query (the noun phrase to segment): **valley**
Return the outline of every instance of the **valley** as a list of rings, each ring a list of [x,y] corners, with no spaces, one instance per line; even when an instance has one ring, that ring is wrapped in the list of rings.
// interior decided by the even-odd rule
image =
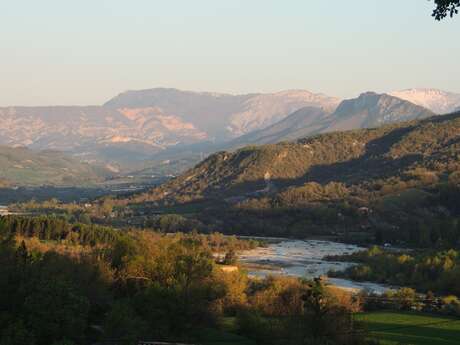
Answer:
[[[303,337],[316,334],[316,328],[306,327],[322,320],[318,329],[326,329],[335,343],[363,343],[381,337],[390,345],[393,339],[413,339],[406,333],[388,334],[382,324],[394,325],[387,317],[389,312],[404,324],[420,322],[450,322],[451,315],[459,315],[460,305],[458,283],[460,263],[459,246],[460,203],[459,150],[460,114],[436,115],[425,109],[391,97],[367,94],[352,102],[342,102],[331,116],[331,124],[352,119],[387,119],[390,123],[366,128],[320,133],[289,141],[251,146],[211,154],[178,176],[168,169],[157,176],[150,168],[123,174],[109,174],[90,185],[14,186],[0,190],[0,204],[8,205],[0,219],[0,270],[7,279],[0,279],[0,287],[16,300],[37,300],[33,306],[26,305],[8,314],[32,324],[48,303],[46,296],[57,295],[67,303],[65,309],[47,308],[47,316],[65,313],[64,326],[80,321],[65,333],[76,339],[90,328],[91,318],[103,320],[104,334],[86,334],[87,339],[117,338],[130,344],[143,337],[173,341],[216,342],[274,344],[286,341],[301,345]],[[30,328],[43,345],[59,333],[51,332],[52,322],[46,321]],[[12,289],[9,279],[14,279],[19,289]],[[424,339],[432,339],[434,333],[424,332]],[[11,310],[13,305],[8,301],[3,303]],[[346,329],[346,337],[336,329]]]
[[[3,1],[1,5],[0,86],[0,345],[458,345],[460,341],[460,82],[458,70],[460,46],[454,42],[459,29],[460,0],[314,1],[121,1]]]
[[[13,277],[19,286],[37,286],[8,293],[23,299],[34,299],[57,289],[73,307],[84,312],[79,320],[87,326],[71,328],[88,333],[89,316],[103,320],[104,334],[87,334],[88,339],[119,337],[128,344],[141,337],[182,341],[189,339],[205,344],[224,339],[244,343],[304,342],[296,337],[314,334],[317,330],[302,326],[323,319],[314,312],[325,299],[324,317],[336,344],[342,344],[343,335],[334,331],[336,326],[352,332],[346,338],[349,344],[365,344],[367,337],[395,337],[373,328],[376,322],[384,324],[387,311],[401,318],[401,323],[427,318],[443,320],[450,315],[460,315],[460,293],[458,287],[460,227],[460,113],[454,111],[460,105],[458,95],[434,89],[412,89],[381,94],[369,91],[345,100],[303,90],[237,95],[160,88],[125,92],[98,106],[0,107],[0,257],[6,277]],[[25,306],[15,313],[31,325],[42,306],[30,310]],[[52,287],[42,281],[42,275],[68,285],[70,290]],[[30,326],[42,344],[55,337]],[[0,280],[0,288],[11,289],[10,283]],[[153,315],[144,305],[164,313]],[[85,302],[92,304],[92,310],[84,311]],[[71,299],[76,290],[79,298]]]

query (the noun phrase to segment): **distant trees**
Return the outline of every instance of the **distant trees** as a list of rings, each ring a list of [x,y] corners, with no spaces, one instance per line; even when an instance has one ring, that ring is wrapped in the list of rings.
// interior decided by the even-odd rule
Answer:
[[[124,236],[122,233],[111,228],[96,225],[78,224],[70,224],[62,218],[54,216],[20,217],[19,216],[8,216],[0,219],[0,223],[2,223],[6,231],[12,235],[18,235],[28,237],[35,237],[41,240],[49,240],[58,241],[67,240],[75,244],[92,245],[113,243],[119,238]]]
[[[376,247],[374,247],[364,252],[353,254],[343,259],[347,260],[362,263],[359,265],[351,267],[342,273],[333,273],[340,276],[346,276],[352,279],[360,281],[374,281],[403,286],[409,286],[415,288],[420,291],[431,291],[441,294],[448,294],[460,297],[460,287],[457,282],[460,280],[460,253],[456,250],[450,250],[434,252],[419,252],[404,254],[384,251]]]

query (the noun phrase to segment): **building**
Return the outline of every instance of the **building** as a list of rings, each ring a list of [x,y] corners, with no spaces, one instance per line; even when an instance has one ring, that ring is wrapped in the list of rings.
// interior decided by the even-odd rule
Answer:
[[[7,206],[0,206],[0,216],[5,216],[11,214],[9,211]]]

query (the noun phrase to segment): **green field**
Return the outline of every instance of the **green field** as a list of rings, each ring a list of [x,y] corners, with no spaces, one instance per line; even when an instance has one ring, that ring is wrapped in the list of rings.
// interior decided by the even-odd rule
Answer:
[[[198,343],[201,345],[255,345],[255,342],[239,335],[221,330],[208,329],[201,332],[201,339]]]
[[[378,340],[380,345],[460,345],[460,318],[408,312],[381,311],[381,312],[362,313],[355,315],[355,321],[364,321],[364,328],[369,331],[370,338]],[[251,345],[255,344],[253,341],[235,334],[235,322],[234,318],[224,318],[221,322],[221,330],[207,330],[202,333],[202,340],[199,344],[208,345],[225,345],[229,344],[242,345]]]
[[[364,321],[366,329],[370,332],[371,338],[378,339],[382,345],[455,345],[460,344],[460,318],[456,318],[444,317],[426,314],[399,312],[374,312],[370,313],[357,314],[354,319]]]

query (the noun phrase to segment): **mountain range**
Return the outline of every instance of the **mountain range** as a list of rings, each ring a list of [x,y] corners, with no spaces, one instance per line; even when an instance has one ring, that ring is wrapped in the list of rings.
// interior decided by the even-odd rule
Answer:
[[[261,130],[255,131],[240,137],[230,142],[227,148],[240,147],[245,145],[274,143],[302,138],[316,134],[352,129],[376,127],[387,124],[429,117],[435,115],[433,112],[423,107],[390,95],[367,92],[354,99],[345,100],[341,102],[334,112],[329,113],[322,109],[311,107],[306,107],[299,110],[288,116],[279,122]]]
[[[150,115],[155,115],[160,110],[164,113],[180,117],[184,121],[192,123],[201,130],[207,133],[208,139],[220,141],[236,137],[254,130],[263,128],[276,122],[300,108],[307,106],[313,106],[330,111],[334,109],[341,100],[321,94],[317,94],[304,90],[291,90],[267,94],[257,94],[235,95],[217,93],[184,91],[173,89],[156,88],[158,89],[125,92],[108,101],[104,106],[115,109],[134,108],[151,108]]]
[[[313,194],[319,193],[330,184],[331,194],[337,183],[342,183],[343,187],[354,193],[356,200],[375,197],[374,193],[387,184],[401,190],[433,184],[440,180],[447,180],[449,174],[460,171],[460,143],[459,139],[460,127],[460,113],[454,113],[449,115],[435,116],[425,119],[384,125],[376,128],[335,132],[299,139],[298,141],[247,147],[231,152],[222,151],[214,154],[180,176],[171,180],[147,193],[131,198],[132,203],[148,201],[174,203],[187,203],[206,200],[213,200],[220,203],[225,199],[230,203],[242,201],[246,199],[268,197],[275,202],[288,193],[300,193],[297,197],[307,202],[313,202],[302,190],[307,185]]]
[[[394,92],[390,95],[370,93],[365,93],[354,99],[344,100],[303,90],[291,90],[265,94],[234,95],[219,93],[184,91],[175,89],[158,88],[146,90],[123,92],[100,106],[0,107],[0,144],[12,147],[26,147],[36,150],[56,150],[63,151],[86,163],[103,164],[114,173],[141,170],[154,174],[166,172],[176,173],[191,166],[205,156],[221,149],[233,149],[246,145],[274,143],[331,131],[378,126],[389,123],[428,117],[434,113],[449,112],[460,106],[460,95],[432,89],[416,89]]]
[[[460,109],[460,94],[434,89],[413,88],[415,89],[406,89],[406,90],[390,92],[389,94],[396,97],[406,100],[429,109],[438,114],[445,114],[453,112]]]
[[[236,95],[182,91],[174,89],[157,88],[157,89],[124,92],[101,106],[0,107],[0,144],[14,147],[24,146],[40,150],[59,150],[68,152],[87,162],[105,162],[116,171],[120,168],[129,169],[136,162],[143,161],[168,148],[204,142],[222,142],[255,129],[259,129],[278,121],[301,107],[313,106],[330,110],[335,108],[340,100],[336,98],[301,90],[286,91],[270,94],[258,94]]]

